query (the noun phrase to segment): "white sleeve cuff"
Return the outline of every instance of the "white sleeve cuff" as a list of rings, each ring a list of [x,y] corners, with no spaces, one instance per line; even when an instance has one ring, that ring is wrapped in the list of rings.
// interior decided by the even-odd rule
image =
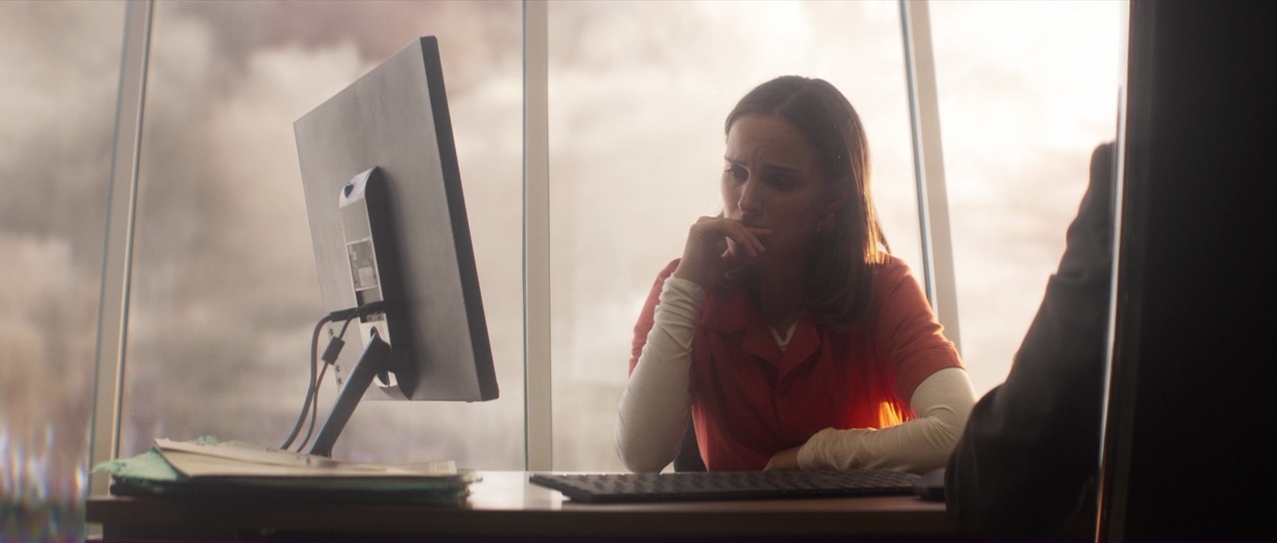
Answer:
[[[882,429],[853,429],[843,430],[827,428],[813,435],[799,450],[798,461],[802,469],[839,469],[872,468],[924,473],[944,466],[964,427],[976,398],[965,369],[953,367],[939,370],[920,383],[909,402],[917,417],[900,425]]]

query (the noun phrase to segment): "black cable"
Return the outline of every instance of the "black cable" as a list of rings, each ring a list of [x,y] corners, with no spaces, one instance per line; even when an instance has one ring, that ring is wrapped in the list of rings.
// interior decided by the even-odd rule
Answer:
[[[318,405],[319,401],[318,394],[318,389],[329,365],[334,362],[338,353],[329,350],[324,354],[327,356],[331,355],[332,359],[325,359],[326,362],[320,370],[319,376],[314,385],[316,392],[311,403],[311,413],[309,425],[306,433],[302,442],[298,447],[299,452],[306,447],[312,436],[317,418]],[[334,337],[338,339],[343,337],[350,323],[357,315],[350,315],[344,322],[340,332]]]
[[[310,362],[310,376],[307,391],[301,411],[293,429],[286,440],[280,448],[286,450],[292,445],[305,421],[308,409],[312,403],[317,391],[317,366],[318,358],[317,354],[319,337],[323,327],[332,320],[332,315],[327,315],[319,320],[312,333]]]
[[[297,452],[302,452],[311,439],[318,413],[318,392],[316,392],[314,401],[310,404],[310,420],[308,428],[303,440],[297,447]],[[325,364],[319,369],[319,377],[316,383],[316,389],[317,391],[329,365]]]
[[[318,390],[328,365],[334,363],[341,349],[343,336],[351,320],[362,315],[383,310],[385,306],[385,302],[373,302],[361,306],[335,311],[321,318],[315,327],[312,334],[310,360],[310,381],[303,405],[293,429],[281,448],[286,450],[292,445],[306,420],[308,411],[311,413],[311,421],[305,441],[297,448],[301,449],[309,440],[317,414]],[[338,320],[345,320],[341,332],[330,340],[330,344],[324,354],[325,366],[317,375],[319,359],[318,352],[318,343],[321,330],[326,324]]]

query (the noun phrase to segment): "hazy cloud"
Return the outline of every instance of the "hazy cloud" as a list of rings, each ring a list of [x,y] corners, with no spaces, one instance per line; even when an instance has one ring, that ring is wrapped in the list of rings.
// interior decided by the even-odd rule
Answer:
[[[449,455],[485,467],[518,468],[522,462],[521,176],[522,172],[522,8],[518,2],[259,2],[156,2],[144,129],[130,332],[126,452],[136,452],[156,436],[185,438],[201,432],[271,442],[287,430],[301,399],[310,328],[321,311],[291,123],[420,35],[438,35],[503,399],[477,405],[364,404],[352,422],[344,444],[389,461]],[[873,148],[875,193],[893,247],[916,267],[921,265],[898,7],[895,2],[551,2],[549,16],[556,449],[562,469],[618,468],[610,443],[611,417],[623,382],[632,324],[657,270],[680,252],[687,228],[697,215],[717,212],[723,116],[751,86],[786,72],[821,77],[837,85],[860,110]],[[1090,148],[1111,136],[1116,102],[1118,3],[931,3],[949,192],[963,326],[963,346],[979,392],[1000,381],[1063,247],[1063,232],[1084,189]],[[45,406],[31,390],[88,391],[124,8],[123,2],[0,2],[0,62],[9,78],[0,97],[0,254],[18,256],[0,261],[0,351],[7,381],[31,385],[3,389],[5,405]],[[466,440],[438,439],[447,424],[466,426]]]
[[[3,90],[0,94],[0,256],[0,414],[0,447],[7,467],[0,485],[12,492],[33,491],[33,485],[59,499],[74,499],[80,489],[75,475],[82,467],[91,398],[103,235],[123,16],[122,2],[0,2],[0,66],[4,66]],[[28,480],[9,480],[15,473]]]
[[[450,91],[465,94],[486,78],[492,65],[510,60],[511,46],[521,44],[522,5],[513,1],[425,1],[381,0],[350,2],[315,0],[274,2],[181,2],[162,8],[173,12],[172,16],[202,21],[212,33],[211,56],[235,73],[245,72],[252,58],[262,51],[282,48],[316,50],[352,45],[361,62],[368,67],[378,64],[406,46],[412,37],[429,34],[437,36],[447,54],[445,75]],[[235,85],[234,78],[223,83]]]

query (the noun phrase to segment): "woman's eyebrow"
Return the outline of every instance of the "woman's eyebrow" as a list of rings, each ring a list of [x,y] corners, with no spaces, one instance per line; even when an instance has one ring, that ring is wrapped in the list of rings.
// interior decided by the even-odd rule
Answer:
[[[763,166],[763,170],[775,173],[779,173],[797,175],[801,175],[803,170],[789,166],[777,164],[766,164]]]
[[[761,169],[772,172],[795,174],[802,174],[802,169],[782,164],[767,163],[762,165]],[[735,159],[728,156],[724,156],[725,161],[735,166],[745,166],[744,160]]]

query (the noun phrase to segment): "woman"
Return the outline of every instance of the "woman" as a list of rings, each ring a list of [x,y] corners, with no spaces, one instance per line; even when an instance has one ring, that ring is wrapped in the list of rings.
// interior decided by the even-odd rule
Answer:
[[[727,117],[725,163],[722,176],[723,214],[701,218],[691,227],[683,256],[661,271],[635,328],[631,374],[619,408],[616,430],[618,453],[633,471],[660,471],[677,455],[689,418],[695,426],[701,456],[709,470],[885,468],[921,473],[944,466],[974,401],[970,382],[951,342],[946,340],[919,286],[904,263],[889,254],[870,199],[868,146],[855,109],[838,90],[823,80],[786,75],[763,84],[748,93]]]

